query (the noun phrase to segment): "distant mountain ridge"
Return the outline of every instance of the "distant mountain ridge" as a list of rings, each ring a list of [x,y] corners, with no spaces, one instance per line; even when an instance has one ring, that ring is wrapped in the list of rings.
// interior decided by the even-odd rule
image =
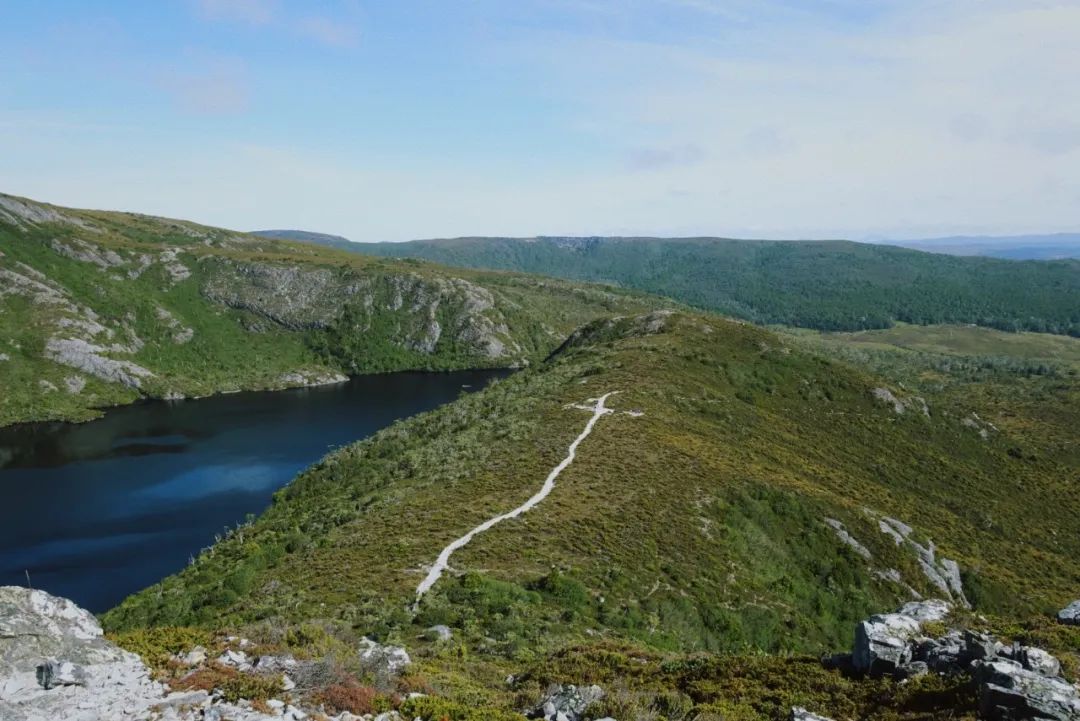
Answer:
[[[973,324],[1010,331],[1023,330],[1080,336],[1080,261],[1067,259],[1035,261],[949,255],[887,245],[836,240],[816,241],[741,240],[714,238],[581,237],[543,236],[534,238],[468,237],[389,243],[348,243],[334,246],[354,252],[385,257],[422,259],[449,266],[523,272],[616,285],[667,296],[691,305],[760,323],[844,331],[885,328],[897,322],[920,324],[952,323]]]
[[[930,252],[963,256],[983,256],[1017,260],[1027,260],[1080,259],[1080,233],[1058,233],[1056,234],[1004,236],[956,236],[911,240],[888,240],[883,243]]]
[[[1041,260],[1080,259],[1080,233],[1055,233],[1005,236],[947,236],[918,239],[887,239],[879,241],[867,241],[866,244],[894,246],[941,254],[963,256],[980,256],[1014,260]],[[643,236],[535,236],[516,238],[524,242],[551,242],[560,247],[577,248],[587,247],[601,243],[628,240],[680,241],[692,238],[667,238]],[[253,235],[321,244],[348,250],[355,250],[355,245],[366,245],[359,241],[353,241],[343,236],[299,230],[272,230],[252,231]],[[460,238],[438,239],[447,242],[458,240],[492,238],[488,236],[465,236]],[[740,239],[706,236],[691,239],[723,241]],[[799,242],[829,242],[800,240]]]
[[[250,235],[276,239],[312,243],[337,248],[349,250],[353,242],[342,236],[300,230],[278,229],[251,231]]]

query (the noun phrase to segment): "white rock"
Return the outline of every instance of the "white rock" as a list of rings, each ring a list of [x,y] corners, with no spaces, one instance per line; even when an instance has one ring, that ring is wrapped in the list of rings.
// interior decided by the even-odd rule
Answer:
[[[366,638],[361,641],[360,650],[360,661],[377,673],[381,673],[389,675],[396,675],[412,662],[407,652],[403,647],[380,644],[370,639]]]
[[[180,659],[183,664],[189,667],[199,665],[205,662],[207,658],[207,650],[201,646],[196,646]]]

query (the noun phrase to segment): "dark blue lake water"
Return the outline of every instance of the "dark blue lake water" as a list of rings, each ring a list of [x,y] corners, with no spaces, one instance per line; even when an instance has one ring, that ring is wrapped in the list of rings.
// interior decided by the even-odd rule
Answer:
[[[337,386],[258,393],[241,393],[188,401],[144,403],[110,410],[104,418],[85,424],[41,423],[0,430],[0,585],[25,585],[27,571],[33,587],[64,596],[93,611],[104,611],[130,594],[183,567],[190,556],[211,543],[216,532],[266,508],[273,493],[331,449],[365,437],[397,420],[454,400],[464,391],[477,390],[506,371],[468,371],[442,374],[407,373],[359,377]]]

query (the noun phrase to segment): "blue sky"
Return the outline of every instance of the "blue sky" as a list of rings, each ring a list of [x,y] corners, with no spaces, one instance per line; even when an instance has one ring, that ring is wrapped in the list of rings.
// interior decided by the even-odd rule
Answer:
[[[0,190],[62,204],[150,212],[236,228],[299,227],[371,241],[476,234],[703,234],[754,237],[913,237],[954,234],[1076,231],[1080,203],[1080,0],[428,0],[293,2],[289,0],[26,1],[0,0]]]

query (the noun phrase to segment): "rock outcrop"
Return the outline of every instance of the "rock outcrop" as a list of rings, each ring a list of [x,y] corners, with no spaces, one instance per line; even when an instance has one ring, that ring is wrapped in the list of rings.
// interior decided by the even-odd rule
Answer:
[[[939,637],[931,637],[924,632],[926,623],[947,620],[951,605],[939,599],[907,604],[894,613],[876,615],[858,624],[850,664],[855,671],[870,676],[912,677],[932,672],[949,675],[970,675],[977,688],[981,716],[992,721],[1022,721],[1048,718],[1054,721],[1080,721],[1080,689],[1062,678],[1060,661],[1043,649],[1017,644],[1007,645],[987,634],[971,630],[951,629]]]
[[[813,713],[801,707],[793,707],[789,716],[789,721],[832,721],[832,719]]]
[[[154,375],[151,371],[130,361],[113,359],[104,355],[109,349],[103,346],[92,343],[80,338],[53,338],[46,343],[45,356],[55,362],[78,370],[106,381],[118,383],[133,388],[140,388],[143,380]]]
[[[923,624],[929,621],[938,621],[944,619],[951,609],[948,603],[938,600],[910,602],[894,613],[875,615],[857,625],[852,657],[852,663],[857,671],[871,675],[892,675],[908,673],[914,660],[918,646],[915,642],[920,636]]]
[[[385,678],[399,675],[411,663],[411,659],[405,648],[398,646],[380,644],[370,639],[364,638],[361,644],[359,652],[360,660],[367,670],[377,675]]]
[[[476,356],[493,360],[521,354],[521,349],[511,340],[509,329],[491,291],[461,278],[424,277],[418,274],[367,275],[321,267],[227,261],[212,263],[202,289],[203,296],[213,302],[256,315],[290,330],[325,329],[335,327],[347,335],[375,332],[389,333],[388,340],[405,349],[428,355],[434,353],[439,344],[447,340],[472,352]]]
[[[572,684],[563,684],[551,688],[537,706],[526,715],[530,718],[539,719],[546,721],[581,721],[588,706],[601,700],[605,694],[602,688],[596,685],[586,686],[576,686]]]
[[[343,374],[327,370],[299,370],[283,374],[279,378],[280,384],[286,387],[310,387],[335,384],[347,382],[349,378]]]
[[[1023,667],[1019,662],[1008,660],[990,660],[976,663],[974,677],[978,684],[980,715],[993,721],[1017,721],[1029,719],[1049,719],[1053,721],[1077,721],[1080,717],[1080,695],[1076,687],[1059,677],[1049,677]]]
[[[1076,600],[1071,603],[1059,612],[1058,611],[1057,618],[1059,622],[1067,625],[1080,625],[1080,600]]]
[[[241,700],[234,704],[223,701],[219,695],[202,690],[171,693],[167,686],[154,680],[141,658],[106,640],[95,617],[68,600],[39,591],[18,587],[0,587],[0,718],[4,721],[204,721],[209,718],[234,721],[275,721],[306,719],[310,714],[276,699],[270,705],[284,713],[265,714],[254,710],[251,704]],[[205,662],[207,653],[194,650],[183,659],[197,663]]]

